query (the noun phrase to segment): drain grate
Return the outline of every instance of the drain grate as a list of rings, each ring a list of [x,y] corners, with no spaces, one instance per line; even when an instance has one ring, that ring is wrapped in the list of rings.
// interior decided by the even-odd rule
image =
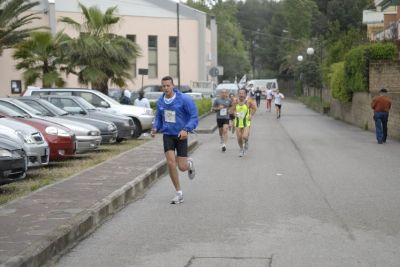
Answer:
[[[272,257],[199,257],[193,256],[184,267],[208,267],[212,266],[225,267],[250,267],[248,266],[257,267],[268,267],[272,266]]]

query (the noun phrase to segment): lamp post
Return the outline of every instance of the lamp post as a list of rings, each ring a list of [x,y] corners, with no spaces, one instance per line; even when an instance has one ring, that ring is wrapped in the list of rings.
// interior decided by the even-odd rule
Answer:
[[[176,0],[176,4],[177,22],[177,73],[178,87],[180,90],[180,14],[179,16],[180,9],[179,11],[180,5],[179,6],[180,0]]]

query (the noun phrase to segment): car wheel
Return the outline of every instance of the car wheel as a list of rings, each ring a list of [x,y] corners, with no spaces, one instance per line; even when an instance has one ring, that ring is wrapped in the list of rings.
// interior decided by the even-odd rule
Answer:
[[[135,118],[133,118],[135,128],[134,133],[132,137],[134,138],[138,138],[141,134],[142,132],[142,128],[139,120]]]
[[[116,138],[116,142],[119,143],[120,143],[126,139],[122,138]]]

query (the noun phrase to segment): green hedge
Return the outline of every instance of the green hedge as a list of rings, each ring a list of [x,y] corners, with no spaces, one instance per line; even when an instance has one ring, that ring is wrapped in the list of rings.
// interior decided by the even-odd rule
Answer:
[[[369,88],[368,79],[369,74],[368,65],[370,60],[394,60],[398,52],[395,44],[391,43],[373,43],[375,44],[362,45],[351,49],[345,56],[344,61],[332,64],[329,69],[328,82],[332,92],[332,96],[342,102],[347,102],[351,101],[352,95],[355,92],[368,92]]]
[[[339,62],[334,64],[333,65],[332,63],[330,72],[329,83],[333,97],[341,102],[347,102],[351,101],[351,94],[352,93],[347,90],[346,91],[345,80],[345,62]]]
[[[352,49],[346,54],[345,59],[344,67],[345,75],[344,85],[347,91],[351,92],[351,93],[363,91],[368,91],[368,74],[368,65],[370,60],[395,60],[397,53],[397,49],[394,43],[376,43],[374,44],[363,45]]]
[[[201,99],[195,100],[196,108],[197,106],[198,115],[200,116],[210,111],[211,110],[212,100],[209,98],[203,98],[205,99]],[[156,110],[156,102],[151,102],[150,105],[150,107],[154,110]]]

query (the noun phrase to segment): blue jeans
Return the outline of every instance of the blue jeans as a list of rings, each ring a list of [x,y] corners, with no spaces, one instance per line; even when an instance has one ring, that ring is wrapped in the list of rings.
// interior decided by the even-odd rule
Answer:
[[[376,133],[376,136],[378,143],[382,143],[386,142],[387,136],[387,126],[389,114],[388,112],[374,112],[374,117]]]

